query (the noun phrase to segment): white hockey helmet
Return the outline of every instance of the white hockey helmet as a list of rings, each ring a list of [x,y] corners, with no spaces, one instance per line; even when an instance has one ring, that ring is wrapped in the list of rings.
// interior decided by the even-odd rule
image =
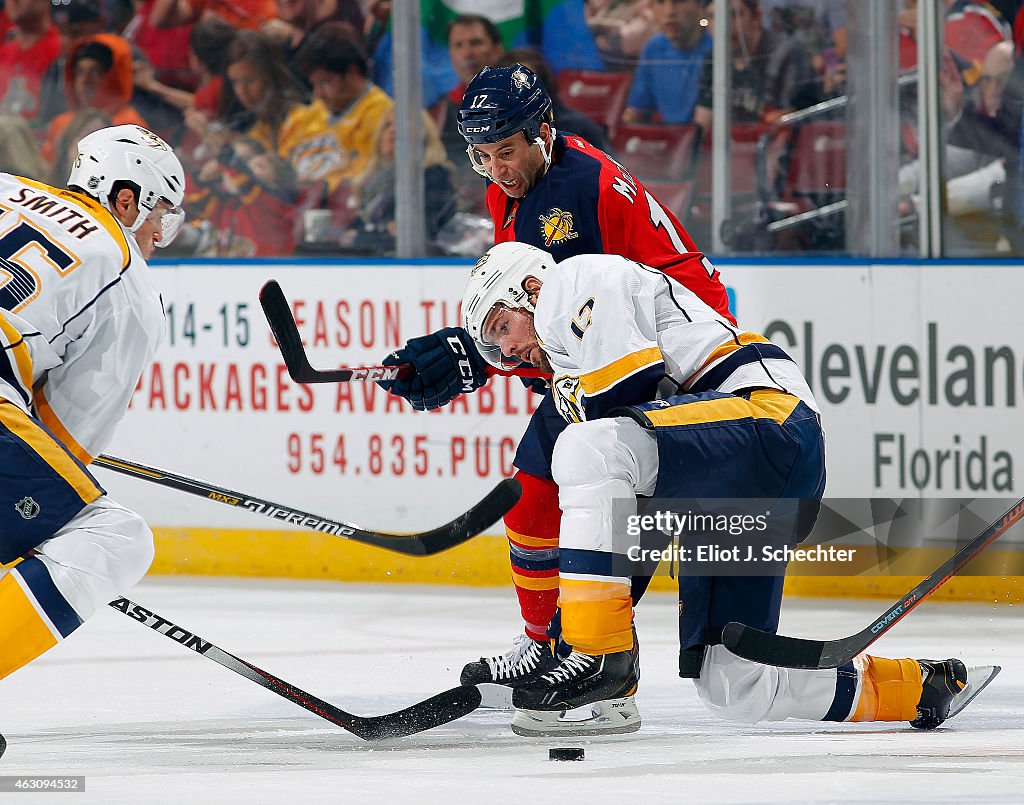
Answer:
[[[517,242],[506,242],[495,245],[480,258],[471,271],[462,302],[463,327],[469,332],[482,356],[492,365],[504,369],[518,365],[520,361],[502,354],[497,345],[487,343],[483,336],[484,325],[490,312],[498,305],[511,309],[524,308],[532,313],[535,309],[523,284],[532,276],[543,281],[547,272],[556,263],[550,254],[534,246]]]
[[[98,130],[81,139],[78,144],[78,154],[73,164],[67,183],[69,187],[77,187],[96,199],[104,207],[112,211],[109,196],[116,181],[128,181],[137,188],[139,213],[136,219],[128,228],[133,233],[143,224],[162,198],[172,209],[161,217],[161,239],[157,246],[166,247],[174,239],[185,219],[181,206],[184,196],[185,180],[182,165],[169,145],[157,135],[139,125],[119,125]]]

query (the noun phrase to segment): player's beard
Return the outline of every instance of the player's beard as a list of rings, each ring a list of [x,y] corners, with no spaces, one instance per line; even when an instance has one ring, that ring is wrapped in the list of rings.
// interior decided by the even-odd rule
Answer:
[[[554,375],[554,371],[552,365],[549,360],[547,355],[542,349],[541,351],[540,364],[539,368],[548,374]]]

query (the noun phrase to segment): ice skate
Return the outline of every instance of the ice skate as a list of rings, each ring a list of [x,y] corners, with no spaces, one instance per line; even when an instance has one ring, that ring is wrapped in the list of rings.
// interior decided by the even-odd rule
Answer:
[[[1001,666],[978,666],[966,667],[959,659],[949,659],[942,662],[920,659],[924,683],[921,700],[918,706],[918,718],[910,722],[913,727],[921,729],[934,729],[961,711],[979,694],[984,690],[1001,670]]]
[[[477,661],[469,663],[463,668],[460,678],[461,685],[472,685],[484,683],[496,684],[514,688],[537,679],[542,674],[553,669],[558,665],[558,661],[554,656],[549,642],[539,642],[523,634],[515,638],[513,648],[501,655],[481,658]]]
[[[515,689],[512,698],[517,711],[512,723],[513,732],[526,736],[616,734],[637,731],[641,725],[641,719],[633,698],[639,679],[639,647],[634,643],[633,649],[605,655],[593,656],[574,651],[553,670]]]
[[[946,661],[918,660],[922,667],[923,689],[918,708],[918,717],[909,723],[919,729],[935,729],[947,719],[959,713],[990,683],[1001,670],[1001,666],[976,666],[968,668],[958,659],[953,658]]]

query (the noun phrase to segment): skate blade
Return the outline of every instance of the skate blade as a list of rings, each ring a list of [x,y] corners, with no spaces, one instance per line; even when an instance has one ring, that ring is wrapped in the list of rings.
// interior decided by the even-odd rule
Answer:
[[[511,724],[511,729],[515,734],[528,737],[563,736],[589,736],[623,734],[635,732],[641,728],[641,718],[632,696],[624,698],[601,701],[568,711],[541,711],[517,710]]]
[[[1001,670],[1001,666],[972,666],[968,669],[968,683],[962,691],[953,698],[946,720],[958,714],[991,683]]]

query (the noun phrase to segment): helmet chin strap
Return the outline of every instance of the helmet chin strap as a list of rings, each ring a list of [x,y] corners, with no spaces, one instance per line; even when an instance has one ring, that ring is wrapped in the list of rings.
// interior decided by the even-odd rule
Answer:
[[[140,206],[139,208],[139,212],[133,224],[128,228],[130,232],[134,234],[145,222],[152,211]]]
[[[535,143],[539,145],[544,158],[545,174],[550,167],[553,155],[553,149],[557,133],[553,125],[549,125],[550,137],[550,145],[545,145],[543,138],[539,136],[535,139]]]

